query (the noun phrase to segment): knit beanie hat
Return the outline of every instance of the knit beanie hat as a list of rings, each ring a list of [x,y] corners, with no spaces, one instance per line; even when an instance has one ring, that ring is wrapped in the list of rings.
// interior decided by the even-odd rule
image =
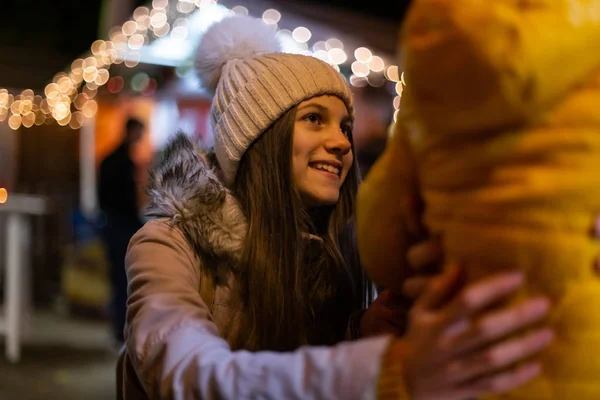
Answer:
[[[234,182],[240,160],[246,151],[261,134],[287,111],[307,99],[321,95],[335,95],[345,103],[351,115],[353,111],[351,91],[343,76],[328,64],[314,57],[298,54],[282,53],[274,30],[259,19],[246,16],[231,16],[211,25],[203,35],[196,51],[195,60],[196,71],[204,86],[214,94],[211,109],[210,125],[214,136],[214,150],[228,186]]]

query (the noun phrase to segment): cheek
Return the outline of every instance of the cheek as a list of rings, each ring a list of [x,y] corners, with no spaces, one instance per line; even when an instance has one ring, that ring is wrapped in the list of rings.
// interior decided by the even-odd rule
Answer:
[[[344,165],[343,170],[342,177],[345,181],[346,176],[347,176],[349,171],[353,164],[353,154],[354,153],[350,152],[343,157],[343,163]]]
[[[294,140],[292,152],[292,174],[297,184],[298,181],[302,176],[307,166],[308,155],[301,141]]]
[[[315,147],[314,143],[302,132],[296,132],[294,135],[292,153],[292,164],[294,175],[297,176],[305,171],[308,165],[311,153]]]

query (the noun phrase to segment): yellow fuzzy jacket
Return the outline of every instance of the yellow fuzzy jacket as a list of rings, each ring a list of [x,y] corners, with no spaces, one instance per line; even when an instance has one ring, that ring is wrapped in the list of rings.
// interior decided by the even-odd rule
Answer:
[[[526,272],[527,282],[519,296],[546,294],[554,304],[549,321],[557,337],[542,359],[544,369],[541,377],[500,399],[600,399],[600,358],[594,349],[600,344],[600,275],[594,269],[594,261],[600,254],[598,243],[592,237],[595,217],[600,213],[600,52],[596,47],[600,40],[600,0],[414,0],[400,35],[401,69],[405,72],[406,82],[397,128],[386,149],[360,188],[357,213],[358,243],[364,266],[376,283],[398,288],[407,274],[405,253],[412,240],[409,228],[421,198],[424,204],[423,222],[430,232],[441,236],[447,262],[459,261],[465,265],[470,280],[501,270],[516,268]]]

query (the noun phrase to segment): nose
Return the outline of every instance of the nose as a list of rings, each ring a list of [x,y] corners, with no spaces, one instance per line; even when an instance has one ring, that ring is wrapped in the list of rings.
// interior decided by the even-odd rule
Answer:
[[[351,144],[348,138],[344,134],[340,128],[332,129],[325,142],[325,147],[328,152],[334,154],[341,156],[348,154],[351,149]]]

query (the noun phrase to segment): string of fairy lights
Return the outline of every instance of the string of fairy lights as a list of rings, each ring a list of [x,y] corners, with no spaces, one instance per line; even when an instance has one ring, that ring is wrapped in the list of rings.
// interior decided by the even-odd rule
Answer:
[[[117,93],[123,88],[123,77],[110,75],[110,66],[123,63],[127,68],[135,68],[140,62],[140,49],[154,40],[170,36],[170,40],[181,41],[188,39],[189,27],[189,17],[194,11],[223,6],[217,4],[217,0],[153,0],[151,5],[136,8],[130,20],[110,30],[108,40],[95,40],[85,58],[75,59],[67,70],[56,74],[39,94],[28,88],[16,94],[0,87],[0,121],[8,120],[8,126],[14,130],[55,122],[62,126],[78,129],[95,116],[98,109],[96,98],[100,87],[107,85],[110,92]],[[299,26],[292,30],[278,28],[282,15],[276,8],[263,11],[262,20],[277,30],[277,35],[295,51],[313,56],[323,60],[340,70],[340,66],[349,67],[351,74],[348,81],[356,87],[394,85],[394,122],[397,116],[404,83],[403,73],[399,73],[398,67],[366,47],[346,48],[341,40],[332,38],[311,43],[312,33],[307,27]],[[248,14],[248,9],[240,5],[227,10],[232,13]],[[147,90],[149,79],[141,90]]]

